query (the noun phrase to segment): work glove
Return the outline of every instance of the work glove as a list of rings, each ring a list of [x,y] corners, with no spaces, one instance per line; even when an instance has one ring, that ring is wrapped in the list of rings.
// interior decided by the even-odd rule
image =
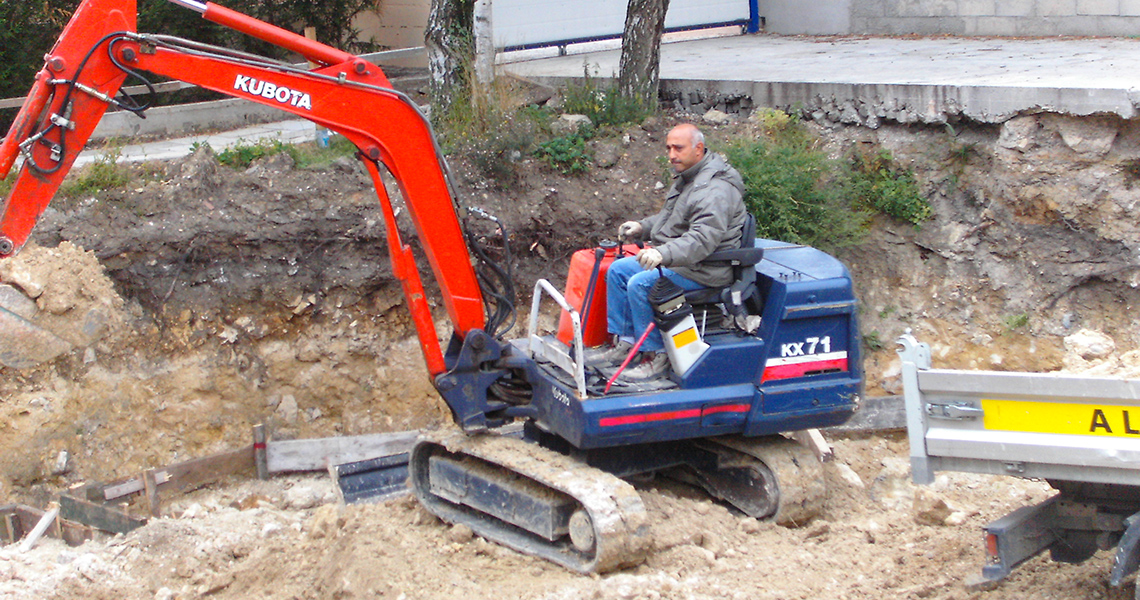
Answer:
[[[641,224],[636,221],[628,221],[619,226],[618,233],[619,240],[631,240],[640,239],[643,230]]]
[[[639,263],[643,269],[648,270],[655,268],[661,264],[663,260],[663,257],[660,251],[654,248],[646,248],[639,251],[636,256]]]

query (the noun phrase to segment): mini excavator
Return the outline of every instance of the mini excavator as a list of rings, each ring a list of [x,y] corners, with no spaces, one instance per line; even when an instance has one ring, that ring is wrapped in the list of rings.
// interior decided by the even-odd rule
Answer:
[[[0,206],[0,260],[18,253],[106,110],[112,106],[142,115],[148,106],[120,89],[128,78],[166,77],[277,108],[312,121],[350,140],[371,177],[384,217],[394,275],[400,280],[433,384],[448,405],[460,430],[423,436],[411,452],[409,485],[425,507],[445,521],[465,524],[485,538],[581,572],[603,572],[641,563],[651,545],[649,515],[629,479],[658,473],[693,483],[751,517],[801,524],[818,512],[823,498],[822,466],[809,449],[781,434],[841,424],[856,410],[862,385],[856,305],[849,272],[838,260],[811,247],[755,238],[753,227],[741,248],[709,257],[732,265],[736,280],[727,288],[665,294],[655,306],[674,368],[658,380],[624,385],[585,363],[582,311],[588,323],[604,322],[604,265],[620,248],[597,249],[584,295],[571,301],[545,279],[536,282],[527,335],[510,341],[503,337],[516,318],[507,270],[495,264],[461,216],[445,160],[423,113],[373,63],[211,2],[169,0],[213,22],[298,53],[313,66],[304,67],[167,35],[138,33],[136,0],[84,0],[54,46],[0,148],[0,178],[18,169],[11,193]],[[380,178],[386,169],[397,183],[453,329],[445,345],[437,335],[415,252],[400,236],[393,204]],[[536,323],[547,297],[559,305],[569,325],[566,336],[542,333]]]

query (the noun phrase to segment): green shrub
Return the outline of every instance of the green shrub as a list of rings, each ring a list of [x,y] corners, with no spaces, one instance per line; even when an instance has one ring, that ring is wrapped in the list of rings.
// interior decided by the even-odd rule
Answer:
[[[241,142],[216,154],[219,163],[238,169],[248,168],[252,162],[258,159],[279,154],[283,152],[291,154],[296,162],[297,158],[297,148],[293,145],[284,143],[279,140],[263,140],[251,144]]]
[[[891,154],[884,150],[869,152],[853,152],[843,159],[831,159],[818,145],[818,140],[794,116],[771,109],[760,109],[752,120],[760,125],[762,132],[759,137],[730,140],[724,150],[729,162],[741,172],[746,188],[744,199],[747,207],[758,219],[758,236],[831,249],[858,243],[866,233],[871,215],[877,212],[918,225],[932,216],[931,208],[921,193],[913,173],[894,164]]]
[[[881,148],[876,152],[857,151],[850,154],[849,163],[852,170],[848,182],[849,188],[848,192],[859,202],[883,214],[918,225],[930,218],[933,210],[921,193],[913,172],[896,167],[890,152]]]
[[[343,136],[337,135],[331,135],[328,147],[323,148],[315,143],[307,143],[294,146],[293,154],[297,168],[306,169],[319,169],[324,168],[341,158],[354,156],[358,150],[352,142]]]
[[[1029,316],[1023,313],[1021,314],[1013,315],[1009,315],[1003,318],[1003,324],[1006,330],[1010,332],[1027,327],[1029,323]]]
[[[578,134],[557,137],[540,144],[536,153],[541,158],[554,169],[565,175],[578,174],[587,172],[593,159],[592,153],[588,147],[584,138]]]
[[[757,218],[758,236],[826,248],[835,248],[857,243],[865,232],[869,219],[868,211],[856,207],[843,196],[843,185],[836,185],[835,177],[842,170],[822,152],[799,136],[786,136],[782,141],[770,138],[734,140],[726,146],[725,153],[730,162],[742,175],[745,185],[744,201],[747,207]]]
[[[518,167],[522,158],[531,154],[551,118],[549,110],[523,104],[521,90],[507,78],[500,78],[488,89],[468,89],[462,99],[457,100],[446,114],[432,114],[438,138],[445,153],[464,157],[485,177],[502,186],[508,186],[519,180]]]
[[[571,114],[580,114],[589,117],[595,127],[618,126],[630,123],[641,123],[651,112],[637,99],[622,95],[615,86],[603,87],[590,75],[588,67],[584,67],[583,83],[569,85],[565,92],[564,112]]]
[[[124,166],[117,163],[122,153],[116,149],[106,152],[94,162],[69,175],[57,191],[59,195],[68,198],[73,198],[92,195],[100,192],[125,186],[131,179],[130,171]]]

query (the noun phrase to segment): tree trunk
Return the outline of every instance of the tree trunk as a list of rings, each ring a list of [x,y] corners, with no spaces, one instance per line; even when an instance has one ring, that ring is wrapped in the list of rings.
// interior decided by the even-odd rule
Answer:
[[[491,85],[495,77],[495,52],[493,36],[493,26],[491,21],[492,5],[492,0],[475,0],[474,5],[473,29],[475,58],[474,63],[474,77],[482,89]]]
[[[472,33],[474,0],[432,0],[425,38],[431,78],[430,89],[433,120],[446,117],[456,103],[468,98],[470,89],[469,75],[474,55],[474,42]]]
[[[660,47],[669,0],[629,0],[622,43],[619,78],[619,92],[624,96],[636,99],[647,109],[656,109],[658,99]]]

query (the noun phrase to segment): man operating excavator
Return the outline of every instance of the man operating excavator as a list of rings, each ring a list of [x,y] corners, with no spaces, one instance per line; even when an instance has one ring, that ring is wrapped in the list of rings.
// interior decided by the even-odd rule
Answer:
[[[712,252],[739,248],[746,212],[742,197],[744,188],[741,176],[722,156],[707,151],[703,133],[693,124],[681,124],[671,129],[666,138],[667,155],[675,174],[661,211],[640,221],[628,221],[619,226],[618,237],[627,241],[647,241],[650,245],[632,256],[619,259],[611,265],[606,275],[608,332],[612,335],[612,346],[595,355],[591,362],[600,366],[621,364],[627,357],[637,338],[645,332],[654,317],[647,297],[660,272],[686,291],[728,285],[732,279],[731,266],[703,262]],[[666,371],[669,363],[660,332],[654,329],[642,344],[638,358],[621,375],[631,381],[655,378]]]

